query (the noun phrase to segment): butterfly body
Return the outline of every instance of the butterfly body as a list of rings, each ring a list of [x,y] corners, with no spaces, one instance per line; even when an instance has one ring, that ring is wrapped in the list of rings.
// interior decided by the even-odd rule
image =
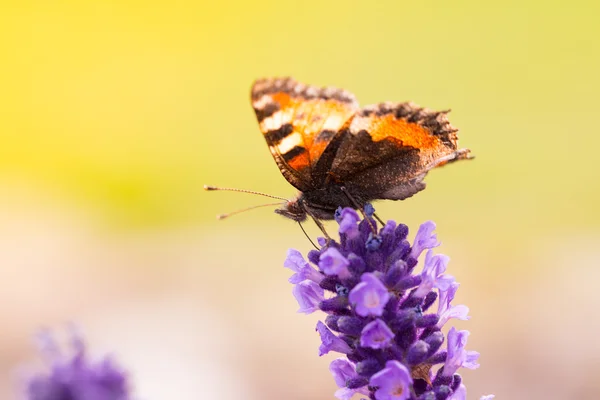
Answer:
[[[251,99],[262,133],[283,176],[300,191],[298,197],[285,203],[277,213],[297,221],[303,221],[309,215],[316,219],[332,219],[338,207],[361,207],[368,202],[379,199],[404,200],[425,188],[424,177],[432,168],[469,157],[469,149],[458,149],[456,130],[447,120],[446,112],[436,112],[408,103],[382,103],[360,108],[352,93],[334,88],[319,88],[302,84],[290,78],[270,78],[256,81],[252,88]]]

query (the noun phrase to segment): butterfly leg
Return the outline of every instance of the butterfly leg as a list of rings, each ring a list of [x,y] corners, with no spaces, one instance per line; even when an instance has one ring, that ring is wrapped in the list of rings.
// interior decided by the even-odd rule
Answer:
[[[310,209],[304,205],[304,208],[307,214],[312,218],[315,223],[323,233],[326,239],[327,243],[326,242],[326,246],[327,248],[332,241],[333,241],[325,229],[324,225],[322,223],[317,217],[313,215]]]
[[[327,242],[326,247],[330,246],[329,245],[332,241],[331,237],[330,237],[325,229],[324,225],[321,223],[322,222],[312,215],[311,216],[311,217],[316,224],[323,233],[325,237]]]
[[[319,249],[312,240],[305,230],[300,221],[298,221],[298,223],[301,229],[306,237],[316,250],[320,250]]]
[[[342,192],[346,195],[353,205],[355,209],[356,209],[362,214],[364,219],[366,220],[375,236],[377,234],[377,230],[370,218],[367,217],[364,211],[364,205],[362,206],[353,198],[344,186],[339,187],[341,188]],[[376,216],[377,219],[384,225],[380,219]]]
[[[373,215],[382,226],[385,226],[385,224],[383,220],[375,213]]]

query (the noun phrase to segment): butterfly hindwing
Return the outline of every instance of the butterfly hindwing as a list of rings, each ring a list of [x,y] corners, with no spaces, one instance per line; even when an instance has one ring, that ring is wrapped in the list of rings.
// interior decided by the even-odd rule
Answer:
[[[409,197],[426,187],[422,180],[430,169],[448,162],[467,157],[468,150],[457,150],[457,130],[450,125],[445,112],[436,112],[408,103],[382,103],[362,108],[352,119],[344,139],[339,145],[337,156],[331,167],[331,175],[368,199],[390,199],[399,200]]]
[[[314,189],[321,179],[315,174],[319,162],[325,150],[341,131],[350,124],[351,119],[358,110],[358,103],[352,94],[343,90],[332,88],[319,88],[300,83],[290,78],[270,78],[256,81],[252,87],[251,100],[262,132],[273,156],[283,175],[293,186],[303,191]]]

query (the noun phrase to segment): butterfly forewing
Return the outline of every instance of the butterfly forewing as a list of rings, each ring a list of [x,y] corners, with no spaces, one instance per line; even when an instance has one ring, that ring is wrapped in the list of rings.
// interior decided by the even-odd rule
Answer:
[[[314,178],[316,167],[324,151],[344,126],[348,126],[351,119],[358,109],[358,104],[351,93],[336,88],[319,88],[302,84],[290,78],[274,78],[257,80],[252,87],[252,103],[262,132],[271,152],[283,175],[291,184],[303,191],[313,189],[319,180]]]

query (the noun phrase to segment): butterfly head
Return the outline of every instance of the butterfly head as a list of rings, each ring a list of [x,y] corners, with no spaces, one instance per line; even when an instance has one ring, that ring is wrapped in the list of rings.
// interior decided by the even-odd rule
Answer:
[[[303,203],[304,201],[301,195],[299,197],[286,201],[281,208],[275,210],[275,213],[291,219],[298,222],[301,222],[307,219],[307,214]]]

